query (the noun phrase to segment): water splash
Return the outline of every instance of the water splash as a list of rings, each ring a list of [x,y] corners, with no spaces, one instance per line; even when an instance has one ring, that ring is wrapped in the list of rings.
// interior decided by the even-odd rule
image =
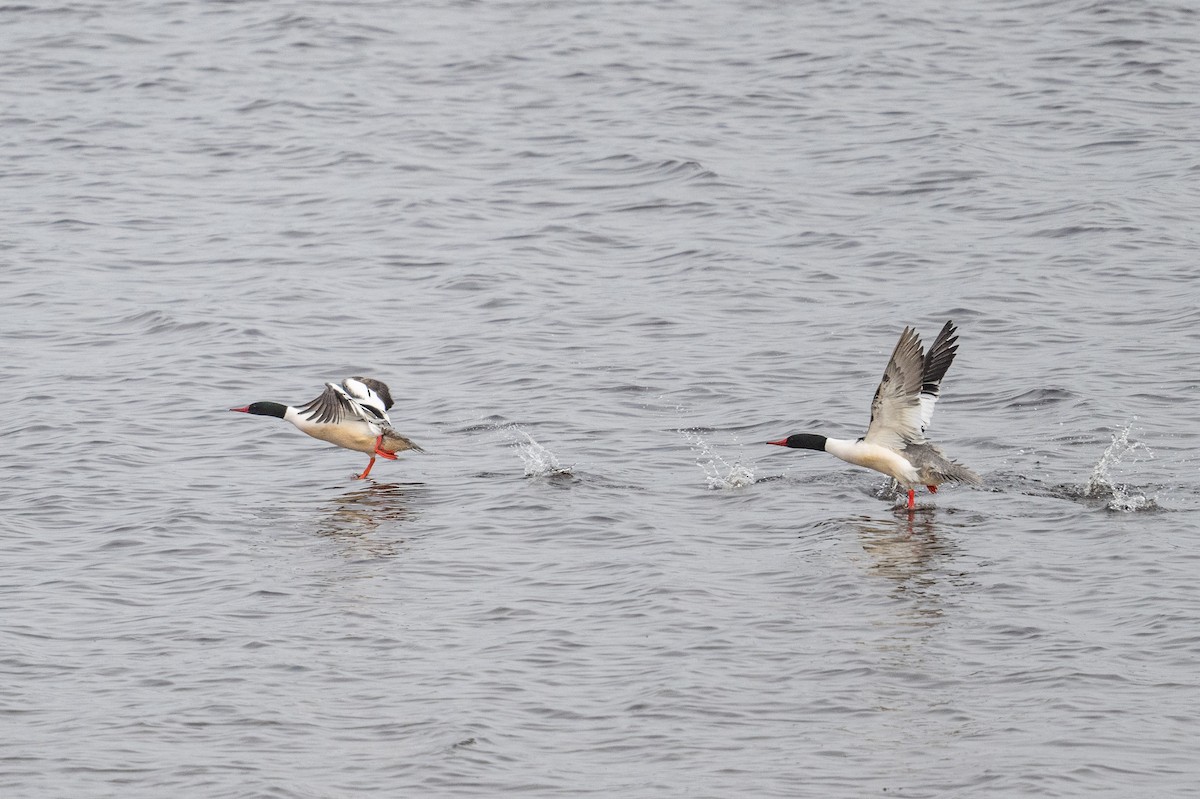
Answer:
[[[677,431],[683,436],[697,457],[697,464],[704,471],[708,487],[712,489],[729,489],[740,488],[753,484],[755,480],[754,470],[738,461],[731,464],[719,454],[697,429],[682,428]]]
[[[536,440],[520,426],[515,425],[508,429],[518,439],[513,442],[513,447],[523,461],[525,478],[572,476],[572,467],[563,467],[554,453]]]
[[[1105,500],[1107,509],[1122,512],[1133,512],[1157,508],[1156,497],[1147,497],[1140,489],[1115,481],[1112,471],[1128,458],[1130,463],[1153,459],[1153,452],[1143,443],[1129,440],[1129,435],[1136,417],[1120,431],[1113,434],[1111,442],[1095,465],[1083,493],[1084,497]]]

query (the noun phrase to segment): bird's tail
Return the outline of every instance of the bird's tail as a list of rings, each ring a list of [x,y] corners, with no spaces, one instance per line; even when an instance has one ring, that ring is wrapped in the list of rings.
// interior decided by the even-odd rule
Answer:
[[[425,450],[414,442],[406,437],[392,431],[388,431],[383,437],[380,448],[389,453],[394,453],[408,451],[425,452]]]
[[[938,470],[946,482],[957,482],[972,485],[981,485],[983,481],[979,475],[969,468],[959,463],[952,461],[948,461],[940,466]]]

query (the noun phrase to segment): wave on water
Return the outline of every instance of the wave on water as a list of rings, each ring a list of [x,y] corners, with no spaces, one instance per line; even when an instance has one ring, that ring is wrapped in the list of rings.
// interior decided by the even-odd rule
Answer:
[[[1156,498],[1152,496],[1148,497],[1141,489],[1116,481],[1113,476],[1113,470],[1127,460],[1131,463],[1153,459],[1153,453],[1143,442],[1130,441],[1129,436],[1133,424],[1132,420],[1120,431],[1113,434],[1111,442],[1095,465],[1083,493],[1084,498],[1104,500],[1108,510],[1123,512],[1133,512],[1158,509]]]
[[[736,460],[732,464],[716,452],[710,442],[696,428],[681,428],[677,431],[683,436],[697,457],[696,463],[704,471],[708,487],[712,489],[732,489],[744,487],[755,483],[755,475],[752,468]]]

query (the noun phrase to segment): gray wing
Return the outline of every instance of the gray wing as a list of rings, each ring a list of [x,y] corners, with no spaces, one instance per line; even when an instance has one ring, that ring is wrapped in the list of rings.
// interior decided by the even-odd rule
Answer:
[[[318,424],[339,424],[348,420],[352,421],[363,419],[371,420],[365,416],[360,405],[352,400],[340,387],[328,382],[324,391],[319,397],[297,408],[298,413],[307,417],[310,422]]]
[[[878,444],[896,450],[903,449],[907,443],[924,441],[921,431],[921,408],[920,399],[924,370],[924,355],[919,335],[907,326],[902,333],[889,361],[872,402],[871,422],[863,439],[868,443]]]

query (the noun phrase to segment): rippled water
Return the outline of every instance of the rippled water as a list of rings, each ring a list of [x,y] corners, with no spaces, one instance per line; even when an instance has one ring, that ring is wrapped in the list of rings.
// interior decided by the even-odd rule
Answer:
[[[1197,523],[1200,510],[1200,295],[1197,248],[1200,23],[1191,5],[1143,2],[791,3],[58,3],[0,5],[4,230],[0,234],[3,574],[0,578],[0,792],[5,796],[713,796],[1184,796],[1194,791],[1200,712]],[[762,445],[794,431],[858,437],[889,351],[906,323],[932,336],[947,317],[961,325],[961,348],[934,421],[935,439],[986,479],[982,490],[948,487],[906,514],[886,480],[823,455]],[[225,411],[258,399],[298,404],[353,373],[389,383],[397,426],[429,452],[377,464],[368,482],[350,480],[366,458],[304,437],[280,421]]]

